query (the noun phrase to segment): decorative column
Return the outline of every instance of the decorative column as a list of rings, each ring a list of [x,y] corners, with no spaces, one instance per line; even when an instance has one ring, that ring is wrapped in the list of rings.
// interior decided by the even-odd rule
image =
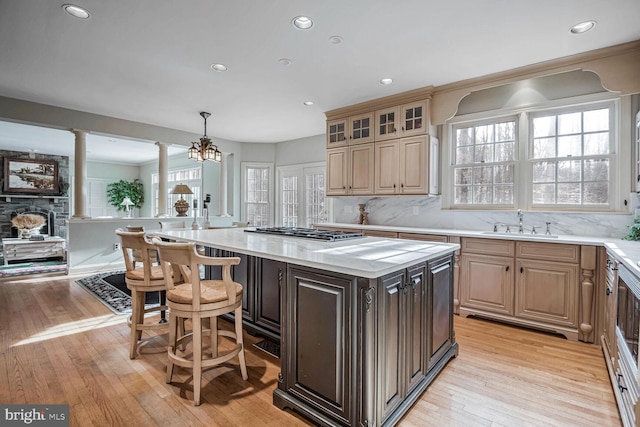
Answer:
[[[74,165],[74,213],[73,218],[90,218],[85,213],[86,187],[86,178],[87,174],[86,159],[86,136],[87,132],[82,130],[72,129],[71,131],[75,136]]]
[[[454,252],[454,276],[453,283],[454,293],[453,297],[454,313],[459,314],[460,299],[459,298],[459,289],[460,267],[460,248]],[[461,240],[459,236],[449,236],[448,240],[450,244],[451,243],[455,243],[460,244]]]
[[[227,196],[228,189],[227,186],[227,163],[229,154],[223,152],[220,165],[220,217],[229,217],[227,206],[228,197]]]
[[[167,205],[167,201],[168,161],[168,155],[167,153],[168,145],[160,142],[155,142],[159,149],[159,162],[158,166],[159,170],[158,191],[159,196],[158,199],[158,204],[157,217],[168,217]]]
[[[589,342],[589,337],[593,330],[592,317],[594,289],[594,278],[596,266],[596,250],[595,246],[581,246],[581,268],[583,279],[581,282],[581,315],[580,331],[583,335],[582,341]]]

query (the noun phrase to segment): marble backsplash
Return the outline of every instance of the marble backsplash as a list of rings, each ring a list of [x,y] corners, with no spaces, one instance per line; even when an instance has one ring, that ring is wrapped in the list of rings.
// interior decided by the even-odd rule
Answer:
[[[495,223],[512,224],[511,231],[517,232],[518,217],[515,211],[483,211],[441,210],[441,197],[424,197],[392,196],[390,197],[342,197],[333,199],[334,223],[357,223],[359,216],[358,204],[365,203],[369,224],[439,229],[455,229],[479,231],[492,231]],[[565,213],[525,211],[523,221],[525,232],[529,233],[534,225],[539,233],[544,233],[547,221],[551,222],[550,227],[552,234],[601,237],[620,238],[627,234],[628,228],[633,222],[635,215],[631,213]],[[637,212],[639,196],[632,192],[629,199],[631,203],[631,212]],[[500,231],[505,229],[501,226]]]

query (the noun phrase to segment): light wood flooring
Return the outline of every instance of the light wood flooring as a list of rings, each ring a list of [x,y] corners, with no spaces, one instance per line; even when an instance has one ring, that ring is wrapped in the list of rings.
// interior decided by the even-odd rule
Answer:
[[[0,281],[0,404],[70,404],[70,426],[261,426],[294,426],[311,424],[292,412],[279,410],[271,404],[280,362],[252,346],[259,338],[245,336],[249,381],[242,381],[236,362],[205,373],[202,406],[193,407],[189,385],[165,384],[166,335],[162,334],[149,339],[142,349],[143,355],[134,360],[128,358],[128,329],[124,316],[115,315],[74,281],[74,277],[34,277]],[[620,426],[620,420],[600,347],[566,340],[555,336],[482,320],[455,317],[455,328],[460,351],[401,421],[403,426]],[[178,369],[182,381],[188,380],[188,374]]]

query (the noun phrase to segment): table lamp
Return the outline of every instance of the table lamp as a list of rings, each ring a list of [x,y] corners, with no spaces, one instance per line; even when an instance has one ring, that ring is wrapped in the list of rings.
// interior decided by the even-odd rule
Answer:
[[[131,206],[135,205],[134,204],[131,199],[127,196],[128,197],[124,197],[123,201],[119,204],[122,206],[126,206],[125,207],[127,214],[126,216],[129,217],[131,216]]]
[[[187,216],[186,212],[187,212],[189,208],[189,204],[183,197],[184,194],[193,194],[192,190],[186,185],[182,184],[178,184],[172,190],[171,194],[179,194],[181,198],[175,202],[174,206],[177,212],[177,216],[179,217],[183,216]]]

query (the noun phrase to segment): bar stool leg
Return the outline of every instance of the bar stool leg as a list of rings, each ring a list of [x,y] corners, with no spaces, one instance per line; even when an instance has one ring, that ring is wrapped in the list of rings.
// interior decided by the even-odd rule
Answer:
[[[159,302],[161,306],[166,306],[166,291],[159,291]],[[165,310],[161,310],[159,323],[165,323],[167,322],[166,317],[166,312]]]
[[[177,318],[173,311],[170,311],[169,330],[169,347],[168,351],[171,356],[171,354],[175,355],[177,347],[176,340],[178,339],[177,332],[178,328],[179,328],[178,324],[179,320],[183,326],[183,319],[177,319]],[[170,356],[167,361],[166,383],[170,383],[172,379],[174,365]],[[183,334],[183,331],[180,335],[180,338]]]
[[[141,295],[142,293],[142,301],[144,301],[144,293],[132,290],[131,294],[132,298],[132,310],[130,326],[130,359],[135,359],[137,354],[137,346],[138,342],[141,337],[142,331],[138,329],[138,325],[143,321],[144,315],[144,305],[141,312],[140,305]]]
[[[248,380],[248,375],[246,365],[243,340],[242,317],[242,308],[241,306],[235,309],[235,321],[236,343],[241,346],[241,350],[238,354],[241,371],[242,377],[244,380]]]
[[[202,375],[202,319],[196,314],[192,317],[193,329],[193,370],[194,392],[194,405],[199,407],[201,397]]]
[[[210,333],[211,345],[212,357],[214,358],[218,357],[218,334],[217,317],[215,316],[210,318]]]

